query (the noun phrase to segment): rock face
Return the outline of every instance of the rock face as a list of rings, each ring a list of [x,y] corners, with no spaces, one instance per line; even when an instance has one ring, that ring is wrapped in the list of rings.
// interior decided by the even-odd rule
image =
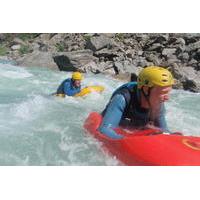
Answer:
[[[86,46],[86,48],[93,50],[91,51],[96,51],[102,49],[106,47],[108,47],[112,45],[112,40],[104,35],[99,35],[101,36],[90,37],[92,38],[88,39]]]
[[[192,91],[195,92],[200,92],[200,34],[186,34],[176,33],[159,34],[153,33],[149,34],[135,33],[104,33],[100,34],[92,33],[87,34],[81,33],[76,33],[72,34],[66,33],[59,34],[55,33],[49,33],[45,34],[34,34],[34,36],[26,40],[22,37],[20,39],[18,34],[0,34],[0,41],[2,45],[1,49],[5,47],[9,50],[6,55],[2,55],[14,60],[20,65],[27,66],[34,66],[49,67],[58,70],[72,71],[79,70],[86,73],[86,72],[109,74],[114,76],[123,78],[127,77],[127,81],[129,81],[131,76],[135,80],[140,70],[146,66],[155,65],[169,67],[174,75],[177,83],[174,87]]]
[[[56,63],[54,61],[51,53],[50,52],[46,52],[34,51],[33,53],[29,54],[28,54],[24,57],[20,58],[16,60],[17,64],[21,66],[25,66],[36,67],[34,66],[47,67],[53,69],[58,69],[58,67]]]
[[[77,69],[84,71],[85,66],[89,64],[89,63],[93,61],[94,62],[98,60],[97,58],[93,56],[93,52],[90,50],[80,50],[82,51],[64,52],[54,53],[53,58],[56,63],[58,66],[60,70],[65,71],[73,71]]]

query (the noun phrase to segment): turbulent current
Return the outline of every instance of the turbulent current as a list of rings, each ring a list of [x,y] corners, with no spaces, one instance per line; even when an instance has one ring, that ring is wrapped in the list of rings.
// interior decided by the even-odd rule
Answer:
[[[68,97],[64,98],[54,97],[50,95],[56,90],[61,81],[71,76],[71,73],[62,72],[49,70],[45,68],[25,68],[19,67],[9,64],[1,63],[0,66],[0,157],[0,165],[121,165],[115,158],[102,151],[100,143],[85,133],[83,129],[83,122],[91,111],[101,112],[108,101],[113,91],[123,83],[108,76],[100,75],[86,74],[83,82],[83,86],[96,85],[101,85],[105,87],[105,91],[101,94],[91,94],[83,98],[78,98]],[[178,131],[182,132],[186,135],[200,136],[200,125],[199,120],[200,108],[199,104],[200,100],[200,94],[196,94],[179,90],[173,90],[170,101],[166,103],[167,116],[166,116],[169,128],[173,131]]]

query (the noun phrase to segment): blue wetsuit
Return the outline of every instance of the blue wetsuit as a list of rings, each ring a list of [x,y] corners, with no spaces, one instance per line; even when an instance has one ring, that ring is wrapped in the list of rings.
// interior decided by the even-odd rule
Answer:
[[[140,92],[137,88],[137,83],[135,82],[130,82],[128,83],[123,85],[114,92],[109,103],[107,105],[104,111],[102,112],[103,118],[102,122],[99,128],[99,131],[104,134],[114,139],[118,139],[123,137],[122,136],[116,133],[112,128],[116,128],[120,125],[127,125],[137,127],[143,127],[148,123],[150,122],[150,116],[149,118],[150,113],[149,109],[142,108],[140,104]],[[165,117],[165,108],[163,103],[159,115],[154,121],[154,125],[160,128],[165,132],[169,132],[166,122]]]
[[[64,80],[60,85],[57,90],[57,94],[64,94],[69,96],[73,96],[81,91],[81,87],[75,87],[73,84],[73,82],[71,78],[67,78],[69,79]]]

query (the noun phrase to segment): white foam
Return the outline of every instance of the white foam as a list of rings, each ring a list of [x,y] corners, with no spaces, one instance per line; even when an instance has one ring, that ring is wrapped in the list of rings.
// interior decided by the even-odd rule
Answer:
[[[14,116],[24,120],[27,121],[35,119],[40,113],[41,112],[45,110],[45,104],[46,102],[44,98],[40,96],[34,96],[36,97],[32,97],[25,101],[18,104],[14,104],[12,109],[11,112],[13,112]]]
[[[200,109],[197,105],[197,108],[196,105],[195,101],[198,101],[199,95],[190,92],[186,92],[181,90],[179,91],[173,91],[172,100],[168,103],[166,107],[167,109],[167,119],[169,128],[173,129],[173,131],[179,131],[184,133],[184,135],[187,135],[200,136],[200,129],[199,118],[198,109]],[[194,103],[194,107],[192,106]]]
[[[32,76],[34,76],[30,73],[25,69],[20,67],[14,66],[7,64],[0,64],[0,76],[3,77],[14,79],[22,79],[27,78]]]

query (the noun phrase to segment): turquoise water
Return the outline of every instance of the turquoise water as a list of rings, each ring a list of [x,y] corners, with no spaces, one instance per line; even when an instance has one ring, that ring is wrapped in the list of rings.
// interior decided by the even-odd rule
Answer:
[[[86,135],[82,127],[84,121],[91,111],[97,111],[101,112],[114,90],[123,83],[108,76],[88,74],[85,77],[83,85],[102,85],[106,88],[105,92],[101,94],[89,95],[84,98],[76,98],[70,97],[64,98],[54,97],[49,95],[57,89],[59,83],[66,78],[71,76],[71,73],[53,71],[42,68],[23,68],[4,63],[0,65],[0,107],[1,111],[0,116],[0,165],[120,165],[120,163],[114,158],[101,151],[100,143]],[[188,135],[200,136],[200,126],[199,119],[200,107],[197,102],[200,102],[200,94],[196,94],[179,90],[174,90],[171,97],[171,101],[167,103],[167,119],[170,129],[176,131],[181,131]]]

